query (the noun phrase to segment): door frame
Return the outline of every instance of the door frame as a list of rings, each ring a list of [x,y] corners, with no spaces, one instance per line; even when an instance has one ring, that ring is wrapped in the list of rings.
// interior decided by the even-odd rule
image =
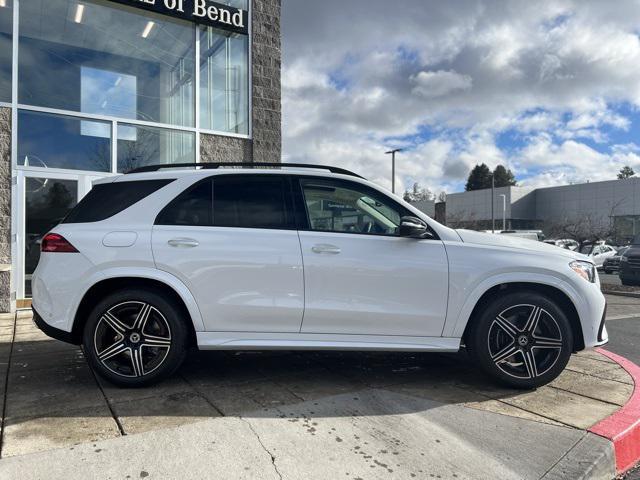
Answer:
[[[77,182],[77,203],[91,190],[93,181],[114,174],[99,174],[80,171],[67,171],[56,169],[28,168],[21,168],[14,171],[14,181],[17,202],[14,202],[12,215],[14,219],[16,228],[12,237],[12,250],[16,252],[12,257],[12,270],[14,274],[14,283],[16,295],[16,301],[18,305],[31,301],[25,294],[26,268],[25,262],[26,258],[25,252],[26,244],[26,178],[43,178],[55,180],[68,180]]]

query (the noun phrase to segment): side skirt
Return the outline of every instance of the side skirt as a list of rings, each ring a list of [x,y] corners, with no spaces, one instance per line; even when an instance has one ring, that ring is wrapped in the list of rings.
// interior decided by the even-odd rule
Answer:
[[[362,350],[385,351],[414,351],[457,352],[460,348],[461,338],[429,337],[350,335],[339,335],[296,333],[223,332],[197,332],[198,347],[202,350],[231,350],[254,349],[266,350],[273,349],[304,350]]]

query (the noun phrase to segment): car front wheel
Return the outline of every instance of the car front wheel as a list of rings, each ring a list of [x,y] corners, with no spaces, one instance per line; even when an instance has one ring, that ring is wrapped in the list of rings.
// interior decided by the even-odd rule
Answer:
[[[472,321],[466,340],[467,349],[472,357],[483,370],[500,383],[513,387],[527,389],[537,388],[552,381],[562,372],[569,360],[573,347],[573,336],[569,321],[564,313],[552,299],[535,292],[513,292],[497,298],[485,307]]]
[[[171,375],[182,363],[186,355],[188,334],[180,308],[172,301],[154,290],[137,289],[114,292],[97,304],[87,320],[83,335],[84,352],[95,371],[112,383],[127,387],[140,387],[155,383]]]

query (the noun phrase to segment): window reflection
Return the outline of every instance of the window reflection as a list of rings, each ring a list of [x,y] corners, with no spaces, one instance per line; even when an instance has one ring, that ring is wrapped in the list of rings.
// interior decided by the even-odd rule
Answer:
[[[168,17],[101,4],[66,0],[30,0],[22,3],[20,11],[19,100],[23,104],[186,126],[194,126],[194,92],[195,42],[192,24],[174,20]]]
[[[12,94],[11,88],[12,70],[12,46],[13,4],[12,0],[0,0],[0,101],[10,102]]]
[[[177,163],[195,163],[195,134],[191,132],[185,132],[152,127],[147,127],[118,124],[118,172],[126,172],[135,168],[154,164]]]
[[[225,132],[241,134],[248,134],[248,37],[244,35],[233,34],[208,27],[200,27],[200,80],[201,128]]]
[[[42,237],[61,221],[77,202],[78,190],[77,181],[67,180],[27,177],[25,181],[25,221],[25,296],[31,297],[31,277],[38,263],[40,256],[40,245]]]
[[[111,171],[111,144],[110,123],[90,120],[83,120],[73,117],[56,115],[27,111],[20,111],[18,117],[18,164],[31,167],[52,168],[59,168],[107,172]]]

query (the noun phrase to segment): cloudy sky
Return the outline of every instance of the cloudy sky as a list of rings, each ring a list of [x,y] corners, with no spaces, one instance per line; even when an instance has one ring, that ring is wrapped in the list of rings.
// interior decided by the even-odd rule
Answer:
[[[640,0],[556,0],[552,1],[428,0],[282,0],[283,56],[283,153],[285,161],[344,165],[390,189],[390,158],[383,153],[390,148],[405,148],[399,156],[396,181],[407,187],[417,181],[435,191],[460,192],[470,168],[477,163],[504,164],[513,170],[521,184],[539,186],[612,179],[622,166],[630,165],[640,172]]]

